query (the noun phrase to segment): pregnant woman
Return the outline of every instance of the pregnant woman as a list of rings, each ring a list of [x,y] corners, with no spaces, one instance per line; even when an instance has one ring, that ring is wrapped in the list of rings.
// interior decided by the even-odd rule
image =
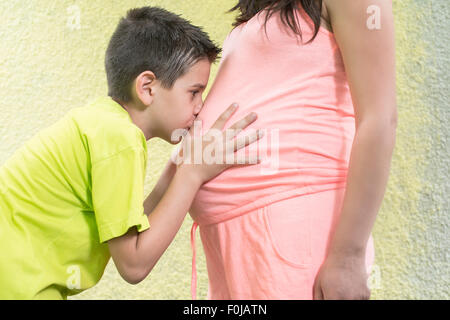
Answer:
[[[258,113],[258,119],[250,127],[266,129],[265,143],[259,143],[257,153],[267,155],[261,164],[228,170],[202,186],[192,204],[190,213],[195,222],[191,234],[194,256],[192,292],[194,299],[196,294],[195,251],[195,230],[198,225],[206,258],[209,282],[208,299],[368,299],[371,293],[367,285],[368,275],[374,260],[374,247],[371,232],[385,192],[395,140],[397,113],[396,107],[394,30],[391,0],[278,0],[241,0],[233,9],[240,13],[232,30],[224,42],[219,71],[202,110],[198,116],[203,122],[203,129],[208,130],[223,111],[219,106],[226,106],[236,101],[240,107],[230,119],[231,123],[251,111]]]

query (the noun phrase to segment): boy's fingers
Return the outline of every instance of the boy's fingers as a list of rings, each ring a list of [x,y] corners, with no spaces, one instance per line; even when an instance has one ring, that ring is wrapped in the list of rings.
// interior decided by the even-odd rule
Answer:
[[[233,167],[237,167],[244,166],[253,165],[261,163],[262,159],[260,157],[256,156],[252,156],[250,157],[246,157],[244,162],[236,162],[233,166]]]
[[[234,103],[229,107],[221,114],[212,127],[213,128],[221,130],[225,127],[225,125],[228,120],[237,109],[238,107],[239,106],[235,103]]]
[[[233,151],[236,151],[243,148],[256,141],[264,136],[264,131],[260,129],[254,132],[247,135],[248,136],[239,137],[233,141]]]
[[[253,112],[240,120],[227,129],[227,131],[229,130],[232,132],[230,136],[228,137],[232,138],[238,134],[241,131],[247,127],[257,119],[257,114]]]

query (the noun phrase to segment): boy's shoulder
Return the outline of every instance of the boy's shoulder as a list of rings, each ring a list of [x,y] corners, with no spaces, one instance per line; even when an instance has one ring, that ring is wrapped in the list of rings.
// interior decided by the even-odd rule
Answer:
[[[77,107],[70,110],[67,116],[79,124],[83,129],[87,130],[102,131],[106,130],[107,132],[111,131],[111,133],[115,132],[130,131],[134,132],[141,129],[134,125],[127,111],[110,98],[108,97],[101,97],[81,107]]]
[[[84,106],[71,109],[67,115],[76,126],[79,132],[87,141],[93,149],[102,149],[102,155],[106,152],[112,153],[129,148],[143,148],[146,152],[146,140],[142,131],[132,121],[127,111],[109,97],[102,97]]]

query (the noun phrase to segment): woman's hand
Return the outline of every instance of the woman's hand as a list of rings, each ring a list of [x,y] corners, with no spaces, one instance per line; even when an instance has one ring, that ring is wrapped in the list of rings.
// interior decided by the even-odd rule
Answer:
[[[320,269],[314,283],[313,296],[314,300],[368,300],[370,297],[370,291],[367,284],[368,276],[366,272],[364,257],[358,256],[330,256],[329,255]]]
[[[177,165],[177,170],[187,170],[197,178],[200,179],[200,183],[202,184],[213,178],[225,170],[233,166],[252,165],[260,163],[260,159],[255,156],[247,158],[243,161],[239,162],[236,158],[235,152],[260,139],[265,133],[261,130],[256,130],[245,136],[235,138],[241,131],[247,127],[257,119],[256,113],[251,113],[224,131],[223,130],[228,119],[234,114],[237,109],[237,105],[233,104],[221,114],[209,131],[203,136],[198,135],[197,129],[201,121],[197,121],[190,129],[188,133],[184,138],[172,159]]]

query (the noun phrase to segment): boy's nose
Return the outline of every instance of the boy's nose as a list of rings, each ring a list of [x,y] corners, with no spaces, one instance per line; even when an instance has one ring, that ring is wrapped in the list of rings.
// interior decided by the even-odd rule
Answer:
[[[194,110],[194,115],[197,116],[200,112],[203,106],[203,102],[198,105],[197,106]]]

